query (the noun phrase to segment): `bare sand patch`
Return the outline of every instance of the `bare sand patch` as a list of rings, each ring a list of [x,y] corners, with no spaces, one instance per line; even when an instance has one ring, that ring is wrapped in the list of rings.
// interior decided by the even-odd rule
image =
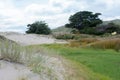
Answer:
[[[3,80],[42,80],[39,75],[34,73],[32,71],[31,72],[29,68],[24,66],[25,65],[15,63],[11,63],[6,61],[1,60],[0,63],[0,79]]]

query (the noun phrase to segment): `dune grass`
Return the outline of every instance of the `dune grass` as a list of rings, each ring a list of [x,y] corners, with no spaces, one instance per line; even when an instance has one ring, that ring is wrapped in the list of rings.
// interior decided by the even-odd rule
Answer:
[[[0,42],[0,59],[6,60],[12,62],[20,62],[20,59],[22,58],[21,51],[22,51],[21,48],[22,50],[21,46],[20,46],[17,44],[7,40],[5,41]]]
[[[31,46],[32,47],[25,46],[21,46],[18,44],[12,41],[8,40],[5,39],[5,40],[0,41],[0,60],[4,60],[10,62],[23,64],[29,68],[30,68],[31,71],[40,75],[41,75],[41,78],[42,76],[44,80],[45,75],[47,79],[56,80],[57,80],[56,75],[53,75],[52,69],[45,65],[45,60],[46,62],[48,58],[46,58],[43,54],[47,52],[45,51],[41,48],[38,49]],[[19,79],[22,80],[26,80],[28,79],[22,78]]]
[[[88,73],[89,73],[89,79],[84,79],[87,80],[119,80],[120,78],[120,52],[117,52],[113,50],[108,50],[94,49],[88,48],[90,49],[81,48],[77,48],[69,47],[65,45],[55,44],[51,44],[53,45],[41,45],[49,49],[51,49],[55,51],[59,52],[59,54],[73,62],[77,64],[75,64],[73,65],[78,67],[78,68],[82,65],[88,69],[86,70],[84,71]],[[90,76],[91,76],[95,77],[91,79]],[[78,74],[80,74],[79,71]]]

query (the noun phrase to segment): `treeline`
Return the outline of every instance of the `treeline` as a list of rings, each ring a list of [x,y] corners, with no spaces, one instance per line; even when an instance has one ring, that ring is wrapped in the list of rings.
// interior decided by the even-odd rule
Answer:
[[[98,17],[102,14],[100,13],[95,13],[88,11],[82,11],[75,13],[76,14],[70,16],[69,19],[69,23],[65,24],[65,27],[73,29],[72,30],[71,32],[75,34],[76,33],[90,34],[97,35],[102,35],[106,33],[113,33],[120,34],[120,26],[113,23],[112,22],[104,25],[103,23],[102,25],[103,21]],[[35,22],[27,25],[28,29],[26,32],[26,33],[30,33],[43,34],[50,34],[52,32],[50,28],[48,27],[47,23],[46,23],[43,21],[37,21]]]

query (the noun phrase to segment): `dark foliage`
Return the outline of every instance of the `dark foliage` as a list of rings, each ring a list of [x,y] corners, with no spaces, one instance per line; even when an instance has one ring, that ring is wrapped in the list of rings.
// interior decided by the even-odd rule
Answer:
[[[112,22],[109,23],[105,25],[101,25],[97,27],[96,28],[96,32],[103,33],[101,34],[107,33],[118,32],[116,33],[120,34],[120,26],[115,24]]]
[[[92,29],[92,27],[96,27],[97,25],[102,23],[102,20],[101,20],[97,17],[102,14],[101,13],[97,13],[93,14],[93,12],[85,11],[81,11],[74,14],[75,15],[70,16],[69,21],[71,23],[64,25],[69,28],[74,28],[80,31],[80,30],[84,30],[83,29],[91,27]]]
[[[38,21],[31,24],[28,24],[27,27],[28,27],[28,31],[25,32],[27,33],[31,33],[42,34],[46,34],[46,35],[51,33],[51,31],[47,24],[43,21]]]

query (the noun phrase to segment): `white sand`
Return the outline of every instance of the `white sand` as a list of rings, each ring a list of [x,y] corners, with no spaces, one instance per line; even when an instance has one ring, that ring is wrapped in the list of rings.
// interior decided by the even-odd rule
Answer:
[[[1,60],[0,63],[0,80],[43,80],[39,78],[41,77],[40,76],[30,71],[31,70],[27,68],[29,67],[25,67],[25,66],[20,64],[12,63],[5,61]]]
[[[12,32],[2,32],[4,33],[0,33],[0,35],[2,35],[7,38],[16,42],[23,45],[28,45],[41,44],[45,44],[58,43],[66,43],[66,41],[61,40],[57,40],[52,37],[53,36],[48,35],[44,35],[30,34],[23,34]]]

